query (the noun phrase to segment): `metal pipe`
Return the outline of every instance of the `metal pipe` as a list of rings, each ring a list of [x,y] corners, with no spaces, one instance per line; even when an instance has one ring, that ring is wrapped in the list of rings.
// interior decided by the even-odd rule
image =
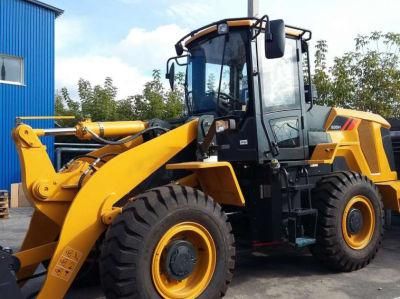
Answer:
[[[252,18],[253,17],[258,17],[259,15],[259,0],[248,0],[248,17]]]
[[[391,131],[390,134],[391,137],[400,137],[400,131]]]
[[[79,123],[76,127],[68,128],[59,128],[37,129],[33,129],[37,136],[69,136],[71,135],[83,140],[88,140],[93,138],[92,134],[89,134],[89,132],[93,132],[97,135],[101,137],[122,137],[131,135],[139,133],[147,128],[147,123],[140,121],[132,121],[110,122],[95,122],[85,121]]]
[[[87,143],[55,143],[53,144],[57,147],[72,147],[76,146],[81,147],[104,147],[104,144],[89,143],[85,144]]]
[[[75,128],[51,128],[47,129],[34,129],[34,131],[37,135],[38,136],[66,136],[75,135],[77,131],[77,129]]]

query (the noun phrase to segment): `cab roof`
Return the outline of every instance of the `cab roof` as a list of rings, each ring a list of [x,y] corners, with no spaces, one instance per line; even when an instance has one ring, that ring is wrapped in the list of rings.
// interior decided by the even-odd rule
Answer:
[[[254,18],[240,18],[226,19],[215,22],[202,27],[195,30],[191,32],[179,40],[177,44],[184,42],[185,47],[189,46],[191,43],[199,38],[215,31],[217,31],[219,24],[226,23],[230,27],[252,27],[256,28],[258,25],[265,29],[266,22],[262,20],[264,17],[260,19]],[[301,38],[307,41],[311,39],[312,35],[311,31],[306,29],[301,28],[288,25],[285,26],[286,35],[297,38]]]

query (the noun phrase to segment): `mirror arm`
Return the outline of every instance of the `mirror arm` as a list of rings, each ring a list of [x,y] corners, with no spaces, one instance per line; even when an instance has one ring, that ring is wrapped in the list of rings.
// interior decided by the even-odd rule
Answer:
[[[190,57],[191,55],[189,54],[185,54],[187,55],[183,55],[171,57],[167,60],[166,67],[166,79],[169,79],[169,65],[171,61],[171,60],[175,60],[176,64],[180,66],[185,66],[189,64],[187,63],[179,63],[178,59],[181,58]]]
[[[271,37],[271,41],[272,39],[272,37],[270,31],[270,23],[269,16],[267,15],[265,15],[259,19],[253,24],[253,28],[257,28],[258,26],[258,32],[254,35],[252,36],[252,40],[253,40],[260,34],[262,30],[262,26],[263,22],[266,22],[266,30],[267,28],[266,34]]]

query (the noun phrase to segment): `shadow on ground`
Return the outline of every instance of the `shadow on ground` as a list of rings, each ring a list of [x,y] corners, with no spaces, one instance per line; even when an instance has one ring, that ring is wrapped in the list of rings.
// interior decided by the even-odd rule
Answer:
[[[374,261],[367,267],[358,271],[349,273],[338,273],[328,270],[316,261],[307,250],[297,251],[287,247],[281,247],[254,254],[240,253],[237,258],[236,268],[234,278],[229,288],[226,298],[248,299],[267,298],[357,298],[386,298],[391,299],[400,298],[400,219],[394,218],[395,223],[391,230],[386,231],[382,248]],[[31,209],[22,210],[13,211],[10,220],[0,221],[0,244],[7,244],[17,249],[28,226]],[[72,288],[65,298],[77,298],[82,299],[105,298],[99,286],[94,287]],[[38,290],[43,282],[43,277],[29,282],[23,289],[25,295],[31,294]]]

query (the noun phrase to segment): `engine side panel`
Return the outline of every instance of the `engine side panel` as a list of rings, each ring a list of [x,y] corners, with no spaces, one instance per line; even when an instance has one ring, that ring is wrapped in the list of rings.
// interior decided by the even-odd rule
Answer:
[[[385,208],[390,209],[399,210],[400,196],[400,185],[398,184],[392,148],[389,131],[390,125],[385,119],[378,115],[370,113],[337,108],[333,107],[325,125],[325,130],[329,134],[332,141],[331,143],[321,143],[316,146],[309,161],[310,164],[316,164],[320,163],[334,165],[340,157],[342,165],[346,165],[348,170],[355,171],[366,176],[374,182],[381,191]]]
[[[337,108],[332,108],[325,124],[325,129],[332,140],[330,144],[322,143],[317,145],[310,159],[309,163],[322,163],[333,164],[336,157],[343,157],[350,170],[356,171],[365,175],[375,182],[389,181],[397,179],[397,174],[393,169],[391,160],[387,153],[388,149],[383,140],[381,130],[390,128],[389,123],[384,119],[378,115],[370,113]]]

